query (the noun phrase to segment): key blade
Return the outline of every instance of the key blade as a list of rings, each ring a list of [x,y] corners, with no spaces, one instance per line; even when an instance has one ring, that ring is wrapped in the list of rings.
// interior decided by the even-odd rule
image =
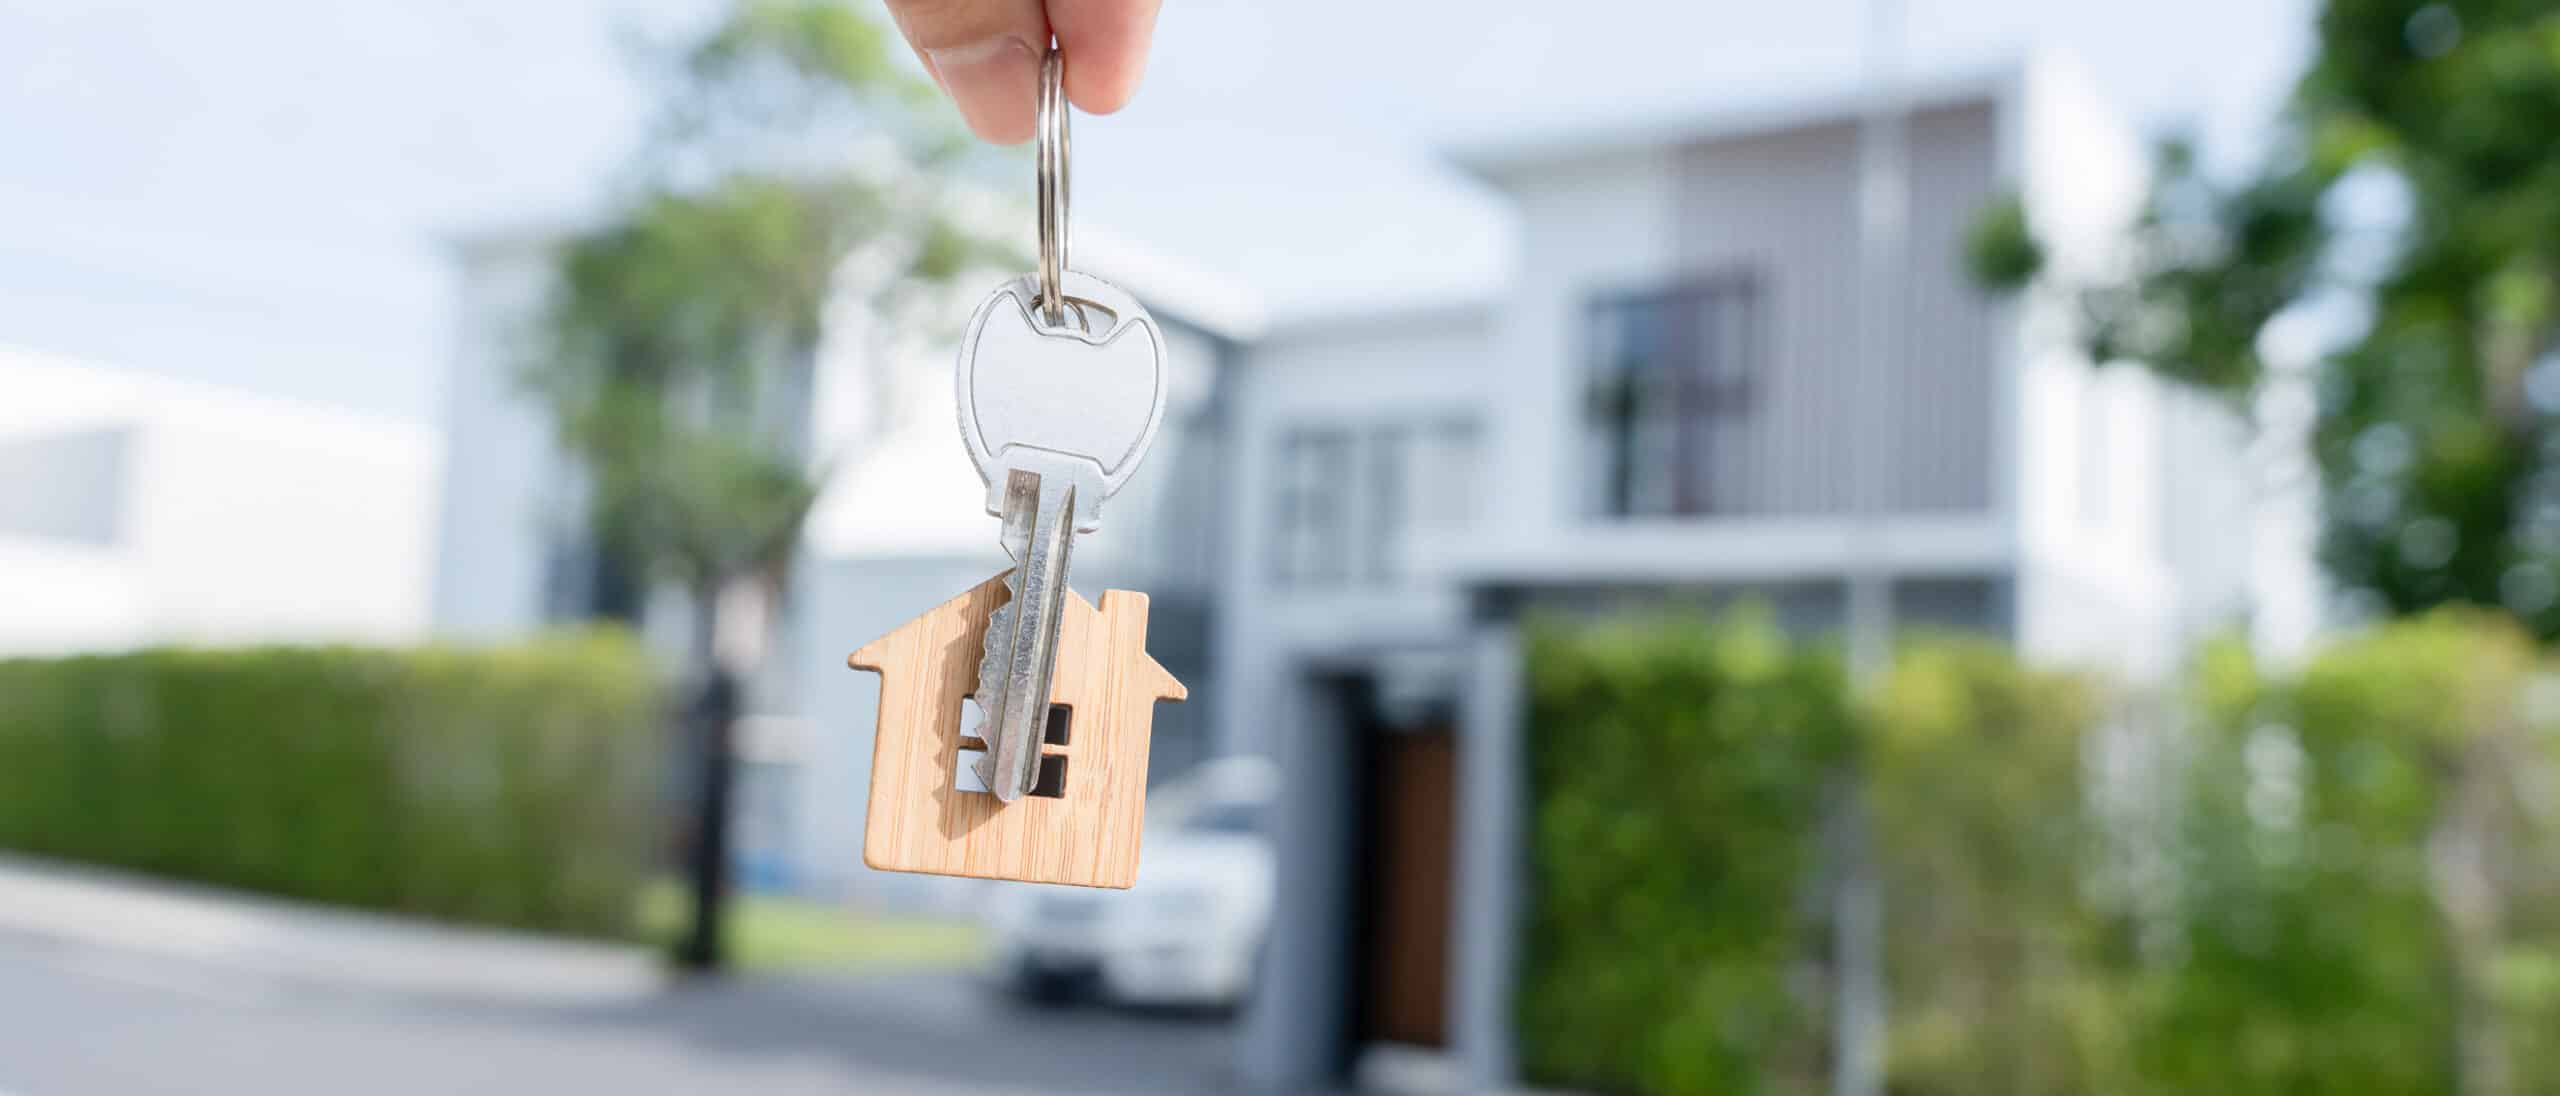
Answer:
[[[979,672],[979,702],[987,717],[983,733],[989,749],[973,768],[998,800],[1009,803],[1028,793],[1037,781],[1040,743],[1051,689],[1056,642],[1065,603],[1067,566],[1071,552],[1075,488],[1069,483],[1018,470],[1009,473],[1004,505],[1005,541],[1018,562],[1004,584],[1013,596],[991,615]]]
[[[980,734],[990,748],[977,757],[972,767],[982,785],[990,791],[997,787],[995,742],[1000,731],[1015,647],[1020,635],[1016,608],[1022,596],[1022,562],[1029,553],[1031,530],[1037,518],[1039,477],[1015,471],[1007,476],[999,542],[1016,566],[1007,572],[1003,584],[1009,596],[1005,602],[991,613],[983,643],[975,695],[984,718]]]
[[[1038,514],[1037,508],[1041,477],[1036,474],[1016,471],[1008,473],[1007,492],[1000,530],[1000,544],[1007,556],[1017,564],[1016,577],[1019,573],[1018,567],[1028,552]],[[1009,586],[1018,587],[1018,578],[1009,577]]]

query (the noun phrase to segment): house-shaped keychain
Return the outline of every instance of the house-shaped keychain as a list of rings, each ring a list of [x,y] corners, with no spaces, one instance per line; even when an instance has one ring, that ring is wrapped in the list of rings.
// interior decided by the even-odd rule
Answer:
[[[1001,573],[851,654],[850,666],[882,675],[864,849],[865,863],[876,869],[1126,889],[1135,881],[1140,849],[1153,711],[1156,700],[1184,700],[1186,688],[1145,652],[1149,598],[1141,592],[1108,590],[1098,609],[1070,591],[1064,598],[1037,789],[1009,805],[977,788],[966,755],[985,747],[965,726],[990,616],[1009,596]]]

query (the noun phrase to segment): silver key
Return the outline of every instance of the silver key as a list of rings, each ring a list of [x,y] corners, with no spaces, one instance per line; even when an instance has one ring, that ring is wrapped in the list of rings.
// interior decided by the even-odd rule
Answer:
[[[1095,277],[1064,269],[1062,321],[1052,326],[1041,315],[1038,275],[1026,275],[999,288],[974,314],[962,345],[957,378],[960,433],[988,490],[986,510],[1002,519],[1001,542],[1016,565],[1005,583],[1013,596],[991,616],[975,694],[984,718],[980,733],[989,748],[974,766],[981,783],[1002,802],[1015,801],[1035,787],[1074,537],[1098,528],[1102,503],[1125,483],[1151,447],[1166,405],[1166,351],[1161,331],[1133,297]]]

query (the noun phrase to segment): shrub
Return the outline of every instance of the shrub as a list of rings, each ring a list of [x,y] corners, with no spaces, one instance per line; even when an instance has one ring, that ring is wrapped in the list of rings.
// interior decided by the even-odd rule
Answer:
[[[647,867],[659,736],[657,687],[647,657],[628,639],[598,633],[480,651],[437,647],[411,651],[351,648],[163,649],[116,655],[0,662],[0,847],[326,902],[531,929],[624,935]]]
[[[1938,639],[1905,645],[1867,704],[1859,766],[1883,900],[1889,1024],[1887,1071],[1891,1091],[1908,1096],[2122,1091],[2122,924],[2092,900],[2108,856],[2090,799],[2089,758],[2105,698],[2084,676],[2026,667],[2004,648],[1982,640]]]
[[[2164,1091],[2373,1094],[2551,1090],[2560,1077],[2530,1074],[2554,1016],[2547,975],[2560,937],[2551,915],[2554,753],[2550,719],[2535,717],[2529,702],[2544,671],[2531,639],[2509,621],[2486,614],[2447,612],[2385,626],[2323,652],[2293,681],[2268,678],[2236,650],[2216,653],[2201,676],[2209,718],[2187,771],[2176,925],[2181,955],[2161,971],[2137,1028],[2143,1072]]]
[[[2347,638],[2292,675],[2271,673],[2235,644],[2210,648],[2187,676],[2188,734],[2109,720],[2118,703],[2084,678],[2025,667],[1997,645],[1915,642],[1855,709],[1828,656],[1785,641],[1758,615],[1534,627],[1531,632],[1532,890],[1519,1010],[1524,1065],[1536,1081],[1639,1092],[1818,1092],[1827,1084],[1824,827],[1842,777],[1854,775],[1883,892],[1888,1086],[1896,1094],[2222,1093],[2296,1096],[2560,1092],[2560,884],[2560,678],[2526,632],[2496,614],[2442,612]]]
[[[1815,874],[1826,801],[1840,774],[1850,723],[1840,671],[1832,657],[1791,646],[1763,614],[1740,614],[1711,621],[1690,615],[1591,625],[1544,622],[1531,629],[1532,884],[1518,1015],[1525,1071],[1540,1081],[1615,1090],[1734,1093],[1819,1091],[1823,1055],[1821,898]]]

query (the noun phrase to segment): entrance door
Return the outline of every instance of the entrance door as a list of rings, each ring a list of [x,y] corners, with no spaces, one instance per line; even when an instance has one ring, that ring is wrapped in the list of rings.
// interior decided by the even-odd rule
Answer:
[[[1423,1046],[1444,1046],[1453,851],[1455,744],[1446,727],[1424,731],[1374,733],[1366,817],[1369,854],[1365,905],[1360,1042],[1382,1041]]]

